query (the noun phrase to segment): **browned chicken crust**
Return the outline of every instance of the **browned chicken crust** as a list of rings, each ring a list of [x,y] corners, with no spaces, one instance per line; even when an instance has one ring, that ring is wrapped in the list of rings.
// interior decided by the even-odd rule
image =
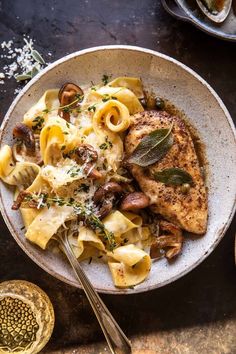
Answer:
[[[206,232],[208,211],[207,202],[207,195],[199,164],[190,133],[182,119],[162,111],[146,111],[135,114],[132,118],[132,123],[125,141],[125,148],[127,156],[131,154],[144,136],[157,129],[168,128],[174,122],[172,132],[174,139],[174,143],[164,158],[148,167],[144,168],[134,164],[130,164],[129,168],[132,174],[137,181],[141,189],[150,199],[151,208],[153,212],[160,214],[168,220],[177,225],[183,229],[196,234],[202,234]],[[181,186],[168,186],[153,179],[153,173],[170,167],[175,167],[180,168],[188,172],[192,176],[194,184],[186,195],[181,190]]]

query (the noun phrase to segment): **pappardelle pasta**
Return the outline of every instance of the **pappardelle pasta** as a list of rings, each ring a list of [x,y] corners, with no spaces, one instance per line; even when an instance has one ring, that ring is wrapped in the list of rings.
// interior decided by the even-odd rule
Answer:
[[[120,287],[131,287],[140,283],[146,279],[151,269],[150,247],[159,229],[159,221],[150,221],[149,204],[149,198],[140,190],[127,169],[124,160],[124,139],[134,114],[144,111],[142,101],[144,94],[141,79],[129,77],[119,77],[105,84],[100,84],[82,90],[79,86],[71,83],[64,84],[61,89],[47,90],[35,105],[26,112],[21,123],[15,126],[13,133],[15,140],[13,147],[5,145],[0,151],[0,177],[7,184],[16,186],[13,209],[20,210],[26,228],[25,237],[43,249],[47,247],[49,242],[57,233],[66,232],[73,251],[79,261],[100,259],[107,263],[115,286]],[[35,177],[31,185],[24,189],[18,183],[20,174],[28,169],[34,172]]]

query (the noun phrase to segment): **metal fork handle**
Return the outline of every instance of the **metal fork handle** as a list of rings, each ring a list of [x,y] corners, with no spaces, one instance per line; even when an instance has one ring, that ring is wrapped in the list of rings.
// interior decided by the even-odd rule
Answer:
[[[132,353],[131,347],[131,343],[117,323],[105,305],[87,277],[75,256],[68,241],[67,237],[64,233],[64,235],[58,235],[57,238],[60,242],[60,244],[72,267],[83,289],[92,307],[100,325],[112,354],[128,354]]]

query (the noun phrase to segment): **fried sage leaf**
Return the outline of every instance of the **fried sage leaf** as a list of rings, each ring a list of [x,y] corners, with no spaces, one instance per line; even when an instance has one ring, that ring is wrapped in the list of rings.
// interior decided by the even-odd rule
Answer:
[[[32,68],[31,75],[32,78],[38,74],[39,72],[38,68],[35,66]]]
[[[15,79],[18,81],[23,81],[31,79],[31,75],[27,74],[22,74],[15,76]]]
[[[36,50],[33,49],[31,52],[31,54],[35,61],[41,64],[45,64],[45,62],[43,58],[40,53]]]
[[[187,172],[186,171],[179,168],[168,168],[161,171],[157,172],[154,173],[154,179],[165,184],[166,185],[180,185],[187,184],[191,185],[193,184],[193,180],[191,175]]]
[[[130,163],[133,163],[138,165],[144,167],[148,166],[158,161],[165,156],[173,144],[174,140],[171,131],[173,127],[173,123],[169,129],[158,129],[152,132],[143,138],[127,161]]]

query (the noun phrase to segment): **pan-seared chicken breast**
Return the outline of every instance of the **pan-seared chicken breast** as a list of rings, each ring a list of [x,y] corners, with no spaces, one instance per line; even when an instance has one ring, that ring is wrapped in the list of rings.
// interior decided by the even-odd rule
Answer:
[[[125,146],[127,157],[133,152],[143,137],[156,129],[169,128],[173,121],[173,127],[172,131],[174,142],[171,148],[163,158],[154,164],[147,167],[141,167],[135,164],[130,164],[129,168],[133,176],[137,181],[141,189],[150,199],[151,209],[156,213],[160,214],[168,220],[177,225],[183,229],[196,234],[202,234],[206,232],[208,211],[207,204],[207,195],[198,160],[190,133],[182,119],[162,111],[144,111],[133,116],[132,123],[125,141]],[[179,168],[189,173],[193,179],[193,184],[190,189],[185,195],[182,191],[181,186],[168,186],[153,179],[153,173],[171,167]]]

